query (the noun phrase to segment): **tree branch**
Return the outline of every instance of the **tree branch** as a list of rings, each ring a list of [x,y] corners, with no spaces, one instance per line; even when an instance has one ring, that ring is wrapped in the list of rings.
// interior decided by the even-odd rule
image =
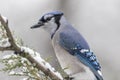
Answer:
[[[10,47],[0,47],[0,51],[11,50],[15,50]]]
[[[25,55],[20,55],[27,58],[31,63],[35,63],[36,64],[36,68],[37,68],[42,71],[53,80],[63,80],[62,75],[61,77],[60,73],[56,72],[51,66],[49,63],[45,62],[45,60],[44,60],[40,57],[39,53],[35,52],[32,50],[28,48],[19,46],[16,44],[14,39],[8,26],[8,22],[5,22],[5,21],[1,15],[0,16],[0,21],[1,23],[4,27],[6,31],[6,34],[9,40],[9,43],[12,45],[9,47],[0,47],[0,51],[11,50],[15,51],[16,52],[22,52],[22,54],[25,53],[23,54]],[[41,59],[42,61],[43,62],[40,61]],[[28,56],[25,56],[26,55]],[[36,55],[38,56],[35,56]]]
[[[1,15],[0,16],[0,21],[1,23],[4,27],[7,33],[6,34],[9,39],[9,41],[11,44],[11,48],[14,48],[15,51],[20,51],[18,52],[22,51],[20,49],[16,44],[14,39],[8,26],[8,20],[6,23],[5,21]]]

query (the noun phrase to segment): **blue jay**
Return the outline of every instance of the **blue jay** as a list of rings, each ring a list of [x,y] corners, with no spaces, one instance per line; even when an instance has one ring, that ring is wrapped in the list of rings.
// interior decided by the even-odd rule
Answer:
[[[68,22],[65,18],[63,13],[59,11],[55,11],[44,14],[42,17],[41,17],[37,24],[34,25],[30,28],[36,28],[41,27],[47,31],[49,33],[50,33],[51,38],[53,47],[56,55],[60,64],[63,69],[66,68],[68,68],[64,70],[69,76],[73,78],[73,80],[103,80],[102,74],[101,72],[101,68],[99,63],[96,57],[90,49],[89,46],[85,40],[77,30],[69,23]]]

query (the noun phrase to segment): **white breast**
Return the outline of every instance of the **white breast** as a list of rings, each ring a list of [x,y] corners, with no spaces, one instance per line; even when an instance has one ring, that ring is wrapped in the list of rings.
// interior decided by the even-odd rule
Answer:
[[[94,75],[88,67],[83,64],[74,56],[69,53],[59,45],[57,40],[55,39],[54,38],[52,43],[55,51],[55,53],[62,68],[62,69],[66,68],[68,68],[64,70],[67,74],[73,77],[75,77],[75,79],[73,80],[96,80],[95,76]]]

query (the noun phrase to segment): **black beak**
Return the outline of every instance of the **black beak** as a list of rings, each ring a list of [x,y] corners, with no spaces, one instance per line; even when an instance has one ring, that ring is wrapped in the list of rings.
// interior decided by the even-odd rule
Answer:
[[[37,28],[43,26],[45,24],[41,21],[39,21],[39,22],[31,27],[31,29]]]

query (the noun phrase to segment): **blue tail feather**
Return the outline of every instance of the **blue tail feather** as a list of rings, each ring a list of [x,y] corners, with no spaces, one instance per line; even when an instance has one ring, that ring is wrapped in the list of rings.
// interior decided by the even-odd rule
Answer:
[[[79,49],[79,51],[75,51],[75,54],[73,55],[77,56],[77,57],[80,61],[91,69],[95,76],[96,76],[97,80],[103,80],[102,75],[99,74],[98,71],[101,71],[101,67],[98,61],[97,60],[96,56],[93,54],[94,53],[89,51],[82,53],[80,51]]]

